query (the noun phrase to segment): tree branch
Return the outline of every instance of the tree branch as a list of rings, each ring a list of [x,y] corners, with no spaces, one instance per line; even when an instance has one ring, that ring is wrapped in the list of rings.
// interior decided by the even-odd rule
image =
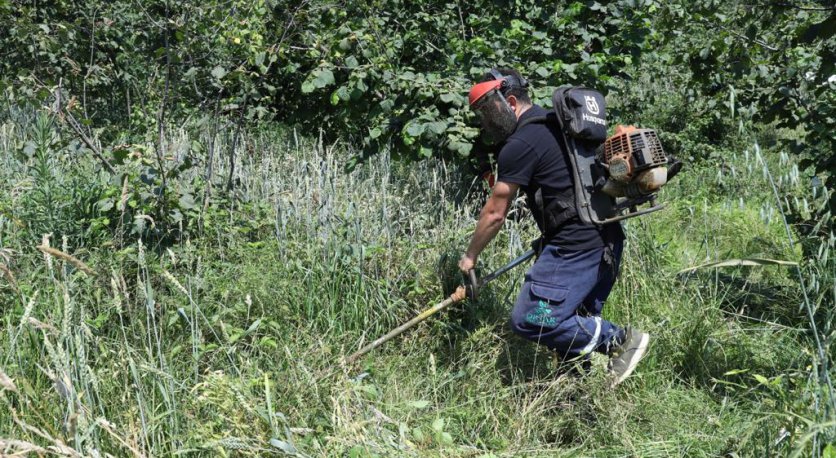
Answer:
[[[832,11],[836,10],[836,6],[827,7],[825,6],[819,7],[805,6],[801,6],[789,3],[781,2],[772,3],[772,6],[777,6],[781,7],[807,11]]]
[[[711,21],[706,20],[700,21],[707,25],[716,27],[721,29],[737,37],[753,43],[755,43],[763,47],[768,50],[775,52],[779,51],[779,48],[774,47],[763,41],[756,38],[750,38],[740,33],[726,27],[720,24],[715,23]]]
[[[87,146],[91,150],[93,154],[112,175],[117,173],[115,169],[104,156],[101,151],[101,150],[90,137],[86,134],[78,121],[74,117],[68,108],[69,104],[61,104],[61,97],[60,88],[55,92],[57,111],[60,117],[64,119]]]

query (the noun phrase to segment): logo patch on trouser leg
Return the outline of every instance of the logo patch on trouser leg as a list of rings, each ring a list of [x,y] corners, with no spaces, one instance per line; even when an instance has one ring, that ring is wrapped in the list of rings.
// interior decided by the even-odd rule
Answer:
[[[540,300],[536,309],[526,314],[526,322],[539,326],[554,327],[557,325],[557,319],[551,315],[553,310],[544,300]]]

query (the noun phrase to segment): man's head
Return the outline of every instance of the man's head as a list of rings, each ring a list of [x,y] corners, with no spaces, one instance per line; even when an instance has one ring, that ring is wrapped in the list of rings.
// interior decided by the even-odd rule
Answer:
[[[531,101],[528,95],[528,83],[516,70],[508,68],[493,69],[483,77],[482,81],[472,87],[469,96],[470,105],[480,120],[484,134],[490,142],[502,142],[515,131],[518,117],[531,106]]]

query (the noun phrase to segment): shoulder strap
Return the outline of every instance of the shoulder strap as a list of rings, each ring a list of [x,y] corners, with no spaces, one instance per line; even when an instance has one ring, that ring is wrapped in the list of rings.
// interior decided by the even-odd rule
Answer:
[[[566,93],[575,87],[571,86],[562,86],[554,91],[552,98],[552,102],[557,120],[562,130],[563,130],[564,124],[569,108],[566,102]]]

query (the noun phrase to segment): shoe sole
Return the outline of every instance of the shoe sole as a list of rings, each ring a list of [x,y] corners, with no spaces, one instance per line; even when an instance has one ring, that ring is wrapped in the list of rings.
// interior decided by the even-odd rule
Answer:
[[[643,358],[646,352],[650,338],[649,334],[644,333],[636,348],[634,355],[629,364],[626,371],[613,382],[612,386],[618,385],[630,376],[636,367]]]

